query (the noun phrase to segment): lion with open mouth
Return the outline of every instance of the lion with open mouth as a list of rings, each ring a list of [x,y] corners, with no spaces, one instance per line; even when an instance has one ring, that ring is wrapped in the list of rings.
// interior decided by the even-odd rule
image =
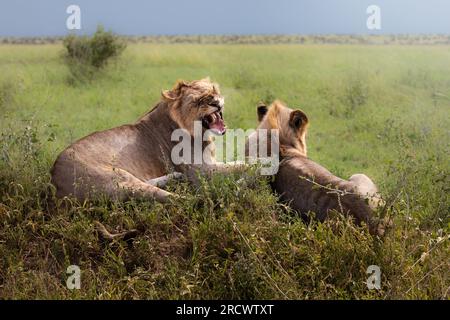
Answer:
[[[179,80],[171,90],[163,91],[161,101],[150,111],[133,124],[129,124],[103,131],[93,133],[73,143],[58,156],[51,171],[52,182],[56,188],[57,197],[69,196],[82,200],[103,195],[110,199],[123,200],[133,197],[152,199],[163,202],[174,194],[160,188],[166,184],[169,178],[176,178],[182,175],[173,171],[186,171],[186,166],[180,167],[171,160],[171,151],[176,143],[170,139],[174,130],[183,129],[189,134],[193,144],[195,122],[201,123],[203,133],[208,130],[217,135],[225,135],[226,127],[223,116],[224,98],[220,93],[218,85],[206,78],[189,82]],[[215,161],[213,143],[212,139],[202,140],[202,150],[207,149],[210,163]]]

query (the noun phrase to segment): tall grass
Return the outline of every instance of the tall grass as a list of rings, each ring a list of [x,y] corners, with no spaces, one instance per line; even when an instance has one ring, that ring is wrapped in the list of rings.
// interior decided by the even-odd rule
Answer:
[[[450,70],[447,47],[281,46],[228,46],[144,45],[130,45],[116,68],[105,68],[105,75],[85,85],[73,86],[65,81],[69,73],[60,56],[61,46],[0,46],[0,94],[2,103],[0,165],[0,298],[78,298],[119,299],[147,298],[228,299],[449,299],[449,190],[448,99],[433,97],[434,91],[449,96]],[[144,201],[79,203],[55,200],[48,171],[57,154],[72,141],[94,131],[133,121],[158,101],[161,89],[170,87],[176,78],[197,79],[207,75],[219,82],[226,99],[225,117],[229,127],[251,128],[256,125],[255,105],[259,100],[284,99],[291,107],[301,107],[312,120],[308,142],[311,157],[343,177],[362,171],[375,179],[390,206],[386,213],[394,219],[394,225],[383,239],[372,238],[364,227],[356,227],[342,216],[327,222],[306,224],[285,206],[278,203],[266,180],[257,177],[251,169],[243,176],[218,176],[203,182],[196,191],[186,184],[171,183],[169,189],[184,196],[183,200],[162,204]],[[97,220],[113,233],[136,229],[138,234],[125,240],[106,240],[95,230]],[[66,289],[66,267],[74,264],[81,267],[81,290]],[[368,265],[379,265],[381,273],[381,290],[368,290],[366,283]],[[426,78],[417,70],[426,70]]]

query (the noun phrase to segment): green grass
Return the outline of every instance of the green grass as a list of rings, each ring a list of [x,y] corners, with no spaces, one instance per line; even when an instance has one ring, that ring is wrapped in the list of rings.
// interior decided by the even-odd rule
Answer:
[[[79,81],[72,76],[64,62],[62,45],[0,45],[0,124],[1,138],[0,161],[0,298],[20,298],[177,299],[237,298],[326,299],[449,299],[449,210],[450,46],[270,45],[192,45],[130,44],[121,58],[89,81]],[[207,76],[219,83],[226,100],[225,117],[230,128],[254,128],[256,124],[255,106],[260,99],[269,102],[276,98],[305,111],[311,122],[308,139],[309,156],[343,178],[361,171],[373,178],[392,207],[388,212],[394,218],[394,226],[382,240],[370,237],[364,228],[357,228],[341,217],[324,224],[306,225],[272,195],[266,182],[249,172],[244,181],[233,177],[216,177],[196,191],[183,184],[169,186],[175,191],[186,195],[184,200],[165,205],[149,202],[60,204],[52,202],[49,170],[58,153],[76,139],[95,131],[135,121],[159,100],[161,90],[170,88],[177,79],[198,79]],[[139,229],[138,236],[128,241],[107,242],[100,239],[94,229],[94,220],[101,221],[111,231]],[[81,269],[81,290],[68,290],[65,285],[67,265],[78,264]],[[382,274],[381,290],[368,290],[366,268],[373,264],[380,266]]]

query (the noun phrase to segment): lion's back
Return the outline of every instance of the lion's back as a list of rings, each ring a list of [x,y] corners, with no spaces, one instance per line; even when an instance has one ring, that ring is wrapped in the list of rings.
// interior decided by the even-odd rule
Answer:
[[[76,141],[70,145],[59,154],[54,163],[51,170],[51,182],[56,188],[56,193],[57,197],[61,197],[73,195],[79,198],[83,198],[77,195],[82,195],[85,191],[82,185],[89,180],[94,181],[99,184],[104,176],[103,172],[106,167],[113,165],[115,160],[119,158],[123,148],[131,143],[133,130],[132,126],[127,125],[107,130],[95,132]]]

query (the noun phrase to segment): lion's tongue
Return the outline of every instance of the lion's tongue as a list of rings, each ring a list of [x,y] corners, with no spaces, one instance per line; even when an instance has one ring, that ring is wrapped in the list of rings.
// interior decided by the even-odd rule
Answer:
[[[212,121],[209,125],[209,129],[213,131],[215,133],[221,135],[223,135],[226,131],[225,125],[223,119],[219,116],[218,115],[213,123]]]

